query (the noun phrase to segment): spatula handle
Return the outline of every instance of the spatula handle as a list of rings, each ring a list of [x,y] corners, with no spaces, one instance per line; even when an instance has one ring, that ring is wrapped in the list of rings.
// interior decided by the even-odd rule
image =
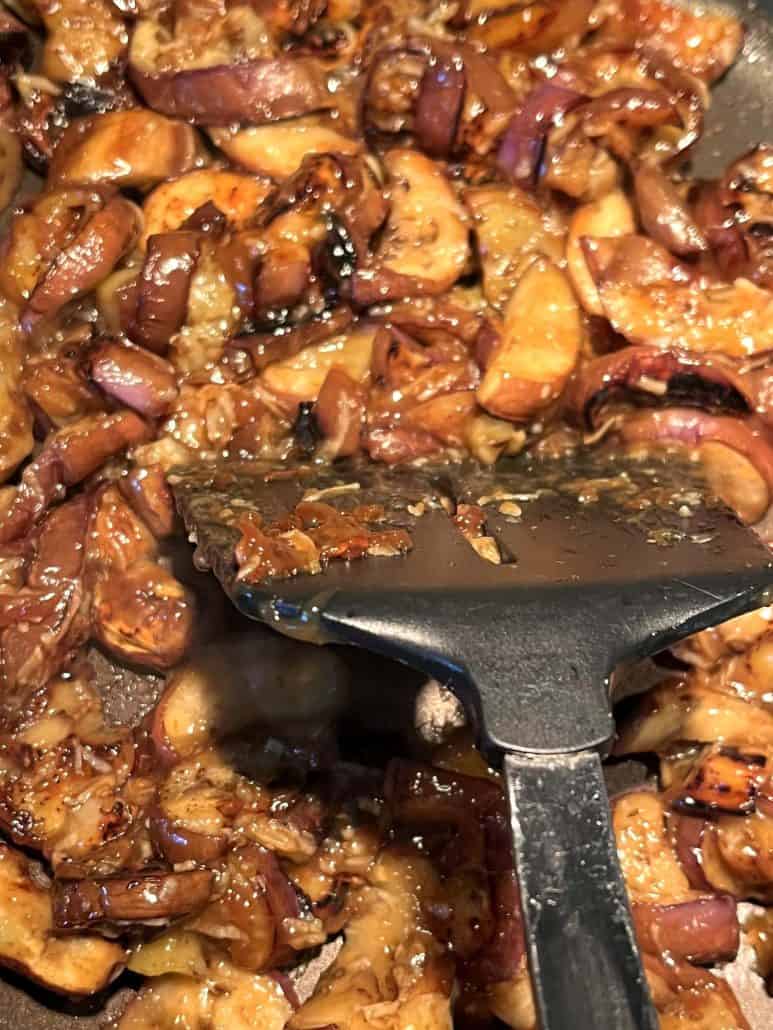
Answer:
[[[638,954],[631,916],[615,846],[600,757],[593,751],[567,754],[542,755],[507,753],[505,766],[517,871],[521,887],[527,949],[541,1030],[596,1030],[657,1030],[658,1024]]]

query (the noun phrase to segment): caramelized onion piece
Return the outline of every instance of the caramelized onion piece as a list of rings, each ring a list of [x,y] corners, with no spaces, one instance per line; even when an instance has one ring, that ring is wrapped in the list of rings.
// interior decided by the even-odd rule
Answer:
[[[158,417],[166,413],[174,403],[178,393],[176,377],[173,367],[157,355],[130,344],[124,344],[115,340],[107,340],[99,345],[90,358],[89,365],[91,377],[103,391],[120,403],[150,418]]]

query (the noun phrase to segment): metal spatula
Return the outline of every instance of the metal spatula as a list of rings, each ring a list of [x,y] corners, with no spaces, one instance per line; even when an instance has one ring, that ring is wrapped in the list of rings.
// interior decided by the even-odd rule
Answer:
[[[631,919],[615,851],[601,762],[614,734],[609,685],[610,670],[621,660],[651,654],[693,632],[760,604],[773,584],[770,552],[720,504],[708,496],[693,467],[652,462],[624,463],[589,457],[581,462],[531,465],[518,461],[491,469],[463,466],[387,471],[378,467],[310,468],[278,473],[252,463],[181,471],[171,477],[179,507],[204,563],[212,567],[238,608],[247,615],[311,640],[357,644],[409,663],[452,685],[466,703],[486,751],[502,753],[510,807],[515,859],[522,892],[527,950],[543,1030],[631,1030],[658,1026],[637,953]],[[321,573],[249,585],[235,578],[236,523],[246,510],[258,510],[266,524],[288,513],[306,496],[346,511],[363,504],[382,505],[389,525],[407,528],[415,546],[404,556],[330,562]],[[481,558],[446,513],[461,502],[484,506],[487,532],[497,543],[501,565]]]

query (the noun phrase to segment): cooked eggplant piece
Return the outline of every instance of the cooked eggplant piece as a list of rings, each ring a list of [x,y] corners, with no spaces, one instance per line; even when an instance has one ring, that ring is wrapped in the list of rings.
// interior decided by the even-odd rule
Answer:
[[[240,122],[259,124],[309,113],[334,106],[322,66],[312,59],[282,54],[270,42],[264,23],[248,5],[238,5],[205,27],[191,18],[179,19],[173,36],[158,22],[143,20],[138,23],[132,36],[129,58],[132,81],[150,107],[162,113],[204,125],[225,126]]]
[[[614,4],[466,0],[450,5],[363,4],[360,0],[9,0],[24,23],[0,14],[0,208],[9,212],[0,248],[0,736],[0,831],[46,867],[0,843],[0,963],[73,999],[103,991],[124,966],[147,981],[110,1017],[120,1030],[353,1030],[537,1025],[502,786],[462,728],[423,763],[400,757],[387,725],[341,738],[347,751],[366,749],[373,769],[338,760],[336,723],[360,719],[347,705],[353,658],[256,630],[230,629],[227,601],[211,577],[193,587],[172,536],[182,529],[171,492],[176,466],[233,459],[252,461],[486,462],[526,449],[537,462],[595,445],[633,457],[699,461],[712,490],[768,536],[773,505],[773,158],[764,142],[706,184],[675,168],[701,134],[712,81],[732,63],[744,30],[730,15],[671,7],[669,0],[621,0]],[[773,902],[773,633],[767,609],[674,647],[669,673],[620,718],[617,755],[653,752],[661,783],[614,799],[613,822],[648,981],[664,1029],[750,1030],[726,982],[700,966],[735,959],[747,901]],[[233,510],[236,573],[244,583],[413,546],[405,530],[386,529],[377,505],[343,515],[322,500],[304,500],[281,521]],[[482,507],[470,503],[454,514],[459,529],[484,558],[494,554]],[[111,722],[144,669],[141,710],[164,672],[163,693],[137,726]],[[320,947],[326,971],[300,1002],[289,977]],[[19,190],[23,156],[46,180],[36,195]],[[102,671],[110,665],[110,706],[102,704]],[[40,31],[39,63],[29,68],[31,39]]]
[[[682,257],[694,256],[706,250],[708,245],[700,227],[694,220],[676,188],[660,168],[643,164],[634,175],[634,190],[642,224],[650,236],[673,253]]]
[[[324,943],[325,937],[320,920],[303,916],[296,891],[282,871],[272,853],[254,844],[231,850],[224,863],[219,894],[188,925],[202,935],[222,942],[232,961],[240,967],[256,972],[287,963],[294,951]]]
[[[89,364],[91,378],[104,392],[120,403],[147,417],[158,417],[166,413],[173,404],[178,392],[174,369],[159,356],[132,345],[110,340],[104,342],[92,353]]]
[[[337,656],[328,651],[310,652],[304,647],[266,632],[258,649],[254,632],[247,635],[230,634],[205,649],[188,664],[171,675],[153,717],[153,736],[161,758],[171,763],[194,754],[210,744],[251,725],[276,726],[301,726],[331,719],[337,714],[346,697],[348,677],[345,667]]]
[[[95,212],[68,245],[62,250],[49,267],[32,292],[22,315],[22,326],[28,332],[39,320],[52,317],[67,303],[94,289],[132,248],[138,238],[140,227],[139,213],[133,204],[119,196],[107,201],[103,209]]]
[[[691,769],[675,796],[675,803],[688,811],[699,810],[745,813],[754,810],[756,795],[767,774],[767,759],[764,753],[745,754],[731,747],[717,746],[706,750]]]
[[[725,746],[740,748],[768,748],[773,741],[773,717],[769,711],[740,699],[687,683],[669,682],[657,687],[643,698],[631,719],[620,733],[615,749],[617,754],[632,754],[663,750],[674,741],[692,741],[702,743],[718,742]]]
[[[55,938],[51,891],[40,884],[33,876],[30,860],[6,845],[0,843],[0,963],[29,977],[46,988],[68,996],[86,996],[98,993],[118,974],[125,963],[126,953],[122,945],[91,935],[78,935],[66,938]]]
[[[172,338],[186,322],[192,280],[201,250],[200,234],[190,231],[175,231],[152,235],[147,241],[146,255],[137,284],[136,308],[128,333],[134,341],[159,354],[166,354]]]
[[[614,189],[597,200],[579,206],[574,212],[569,223],[566,250],[567,271],[571,279],[573,287],[584,309],[589,315],[603,316],[604,310],[593,277],[588,266],[582,243],[585,237],[607,238],[633,234],[636,228],[633,208],[626,196],[621,190]]]
[[[582,341],[582,327],[579,308],[566,275],[552,262],[541,258],[534,261],[525,272],[508,303],[500,337],[487,364],[476,396],[480,405],[493,415],[511,420],[527,420],[551,405],[561,394],[578,360]]]
[[[624,794],[613,802],[613,826],[617,843],[618,854],[631,901],[648,905],[673,905],[691,902],[694,893],[670,843],[667,824],[667,809],[656,793],[642,790]]]
[[[195,211],[209,201],[222,213],[229,225],[235,229],[241,229],[254,218],[260,205],[270,193],[272,186],[264,180],[250,176],[219,169],[203,169],[188,173],[162,183],[150,193],[143,204],[144,227],[140,245],[146,246],[150,237],[179,230]]]
[[[649,904],[634,904],[632,908],[634,923],[640,947],[645,951],[657,955],[668,953],[678,960],[682,959],[699,964],[732,960],[737,953],[740,941],[740,930],[735,899],[725,896],[713,896],[671,905]]]
[[[63,134],[56,148],[49,172],[51,182],[99,186],[108,185],[146,189],[170,177],[185,173],[204,162],[195,130],[183,121],[175,121],[143,108],[95,115],[74,121]]]
[[[625,442],[637,448],[670,444],[688,448],[688,453],[697,451],[697,458],[703,462],[707,477],[716,491],[745,521],[756,522],[769,507],[773,484],[773,442],[769,426],[756,417],[736,418],[712,414],[695,409],[667,408],[661,411],[653,411],[630,416],[620,425],[620,435]]]
[[[356,273],[353,284],[353,297],[358,304],[364,305],[407,297],[444,293],[461,277],[468,257],[468,219],[440,165],[415,151],[393,150],[385,155],[384,164],[390,179],[391,210],[378,249],[370,263]]]
[[[159,920],[170,920],[189,915],[204,907],[209,899],[213,885],[213,873],[207,869],[179,872],[134,874],[130,877],[119,877],[102,879],[61,881],[55,884],[53,895],[54,925],[62,931],[76,931],[93,927],[114,927],[123,923],[155,923]]]
[[[558,218],[552,220],[529,195],[516,187],[491,186],[472,187],[464,192],[464,201],[472,215],[474,232],[482,268],[484,297],[495,309],[502,310],[511,296],[513,289],[531,262],[539,255],[551,258],[555,262],[562,262],[564,250],[562,227]]]
[[[622,268],[632,237],[624,237],[617,241],[588,240],[585,246],[586,257],[597,287],[603,311],[615,330],[632,342],[683,348],[695,353],[715,352],[741,358],[771,349],[773,345],[772,327],[773,295],[742,278],[730,285],[722,283],[706,285],[694,280],[688,270],[670,266],[665,254],[660,256],[665,275],[654,275],[651,267],[642,269],[630,263]]]
[[[295,174],[309,155],[335,154],[355,156],[361,153],[362,145],[358,140],[345,135],[335,127],[335,122],[327,122],[318,116],[307,116],[284,120],[276,124],[244,126],[238,129],[214,128],[209,130],[213,142],[233,162],[255,173],[281,181]]]
[[[34,446],[32,413],[25,397],[22,371],[23,355],[22,335],[13,305],[3,301],[0,305],[0,484],[6,481],[21,463],[31,452]]]
[[[376,334],[375,328],[364,327],[305,348],[292,357],[269,364],[264,370],[261,377],[263,384],[286,410],[293,411],[300,404],[306,401],[316,401],[331,370],[338,369],[346,373],[353,382],[359,385],[367,382],[370,372],[374,341]]]
[[[201,979],[180,975],[168,975],[157,978],[144,987],[136,998],[132,1000],[117,1024],[117,1030],[176,1030],[183,1025],[186,1030],[250,1030],[254,1025],[255,1016],[259,1013],[261,1030],[283,1030],[292,1012],[292,1006],[277,978],[267,975],[255,975],[239,969],[221,960],[210,964]]]
[[[125,53],[128,37],[125,24],[115,6],[108,0],[65,0],[55,3],[44,0],[33,0],[34,11],[42,20],[47,32],[42,58],[42,73],[55,81],[66,82],[93,82],[107,75]]]

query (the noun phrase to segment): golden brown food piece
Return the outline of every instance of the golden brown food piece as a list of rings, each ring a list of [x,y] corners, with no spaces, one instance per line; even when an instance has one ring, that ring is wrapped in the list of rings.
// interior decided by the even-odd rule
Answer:
[[[357,384],[365,383],[369,379],[376,328],[365,326],[340,336],[336,336],[305,348],[293,356],[270,364],[264,369],[261,378],[264,385],[288,411],[294,411],[299,403],[316,400],[331,369],[341,369]]]
[[[111,568],[105,571],[95,586],[93,605],[93,630],[95,637],[113,653],[129,662],[160,671],[168,669],[180,662],[194,641],[194,604],[192,596],[172,574],[155,561],[143,561],[126,570]]]
[[[226,126],[241,122],[259,124],[300,115],[335,106],[322,65],[308,57],[282,53],[267,31],[265,23],[248,4],[237,4],[216,18],[198,19],[191,17],[177,19],[172,33],[160,22],[148,19],[138,22],[132,37],[130,53],[130,69],[132,80],[148,105],[156,110],[203,125]]]
[[[487,364],[477,395],[479,404],[495,416],[515,420],[527,420],[552,404],[563,390],[578,360],[582,339],[582,327],[579,308],[566,275],[550,261],[540,258],[533,262],[523,275],[506,308],[500,337]]]
[[[124,55],[128,42],[127,28],[116,7],[107,0],[33,0],[34,9],[44,23],[47,33],[43,54],[42,72],[53,80],[63,82],[93,82],[106,75]]]
[[[634,716],[620,734],[614,751],[619,754],[660,751],[676,740],[711,743],[716,742],[741,749],[773,746],[773,714],[744,700],[690,683],[670,681],[648,693],[639,704]]]
[[[136,756],[129,732],[123,728],[109,728],[104,723],[100,698],[87,681],[74,679],[55,679],[35,695],[35,706],[6,727],[2,739],[2,771],[0,777],[0,822],[14,842],[44,852],[55,870],[86,866],[93,856],[106,874],[133,860],[135,847],[133,832],[143,815],[147,784],[140,778],[126,785]]]
[[[171,365],[160,357],[141,348],[113,340],[106,340],[97,346],[90,356],[89,367],[91,378],[108,396],[147,417],[158,417],[165,414],[173,405],[178,393],[176,376]]]
[[[715,352],[738,358],[748,357],[773,347],[773,295],[745,279],[739,279],[733,284],[717,283],[706,285],[691,279],[689,272],[670,263],[664,250],[661,255],[650,246],[650,267],[627,263],[634,237],[624,237],[617,241],[587,240],[585,251],[605,315],[616,330],[633,343],[648,343],[663,347],[681,347],[696,353]],[[652,261],[658,259],[663,263],[656,270],[651,267]]]
[[[195,130],[183,121],[177,121],[145,109],[133,109],[94,115],[74,121],[63,135],[56,149],[49,173],[51,181],[56,183],[101,186],[111,184],[118,186],[146,189],[170,177],[184,174],[203,162],[200,146]]]
[[[30,205],[12,218],[2,240],[2,265],[0,269],[0,288],[6,298],[16,304],[22,305],[27,302],[38,284],[65,247],[83,228],[93,214],[101,212],[106,198],[97,190],[69,189],[53,189],[38,196]],[[88,276],[92,272],[87,263],[82,270]]]
[[[22,179],[23,170],[22,157],[22,148],[17,136],[6,128],[0,128],[0,213],[4,212],[14,197]]]
[[[708,81],[716,80],[734,63],[743,42],[744,32],[742,23],[732,15],[713,9],[690,9],[662,0],[626,0],[620,7],[617,25],[613,17],[610,35],[614,37],[640,40],[644,44],[667,55],[676,65]]]
[[[567,271],[571,279],[573,287],[585,311],[592,315],[602,316],[604,312],[593,277],[588,267],[582,244],[584,237],[604,238],[627,235],[635,232],[635,220],[633,207],[623,191],[615,189],[596,200],[576,208],[570,220],[566,245]]]
[[[179,229],[195,210],[210,201],[224,214],[229,225],[236,229],[240,229],[254,218],[261,203],[266,199],[272,187],[266,180],[221,169],[201,169],[164,182],[150,192],[143,205],[144,227],[140,242],[144,249],[150,236]]]
[[[695,895],[669,841],[667,822],[667,809],[656,793],[648,791],[634,791],[617,798],[613,806],[613,823],[619,858],[631,902],[670,904],[690,901]]]
[[[280,868],[276,858],[271,852],[256,845],[249,844],[231,850],[221,865],[221,882],[219,892],[200,913],[187,922],[188,927],[213,940],[226,940],[225,948],[232,962],[254,973],[285,964],[292,958],[293,951],[322,944],[326,937],[320,920],[302,911],[295,889]]]
[[[389,176],[391,209],[378,250],[368,266],[358,271],[353,284],[353,295],[359,304],[377,303],[399,298],[443,293],[451,287],[462,274],[468,255],[468,217],[445,176],[443,166],[414,151],[393,149],[384,156],[384,165]]]
[[[389,1003],[389,1030],[412,1025],[451,1030],[450,983],[446,962],[424,924],[418,895],[426,906],[438,888],[436,876],[429,862],[414,852],[409,863],[401,861],[398,855],[384,850],[367,876],[367,884],[358,893],[357,905],[345,931],[345,943],[335,962],[323,976],[314,994],[294,1015],[289,1024],[292,1030],[310,1030],[328,1025],[357,1026],[370,1006]]]
[[[689,810],[718,810],[728,812],[746,813],[754,810],[756,797],[759,789],[769,772],[767,768],[767,757],[765,753],[745,753],[727,746],[715,746],[704,751],[690,770],[675,795],[675,802]]]
[[[29,332],[39,320],[53,316],[66,304],[95,289],[134,246],[140,232],[140,214],[136,207],[123,197],[114,197],[90,217],[83,227],[56,257],[32,291],[22,316],[22,327]]]
[[[241,127],[237,130],[225,128],[209,129],[212,140],[230,160],[251,171],[281,181],[297,172],[308,155],[333,153],[354,156],[363,151],[361,142],[337,131],[332,122],[328,123],[314,115],[285,120],[277,124]]]
[[[516,284],[535,257],[541,255],[559,263],[563,258],[563,228],[557,216],[552,219],[531,196],[516,187],[494,186],[472,187],[465,191],[463,200],[472,213],[474,231],[482,265],[483,293],[487,301],[494,307],[500,310],[504,308]]]
[[[215,960],[208,965],[201,979],[179,975],[167,975],[152,979],[129,1005],[117,1024],[117,1030],[175,1030],[183,1026],[187,1030],[251,1030],[255,1025],[255,1016],[259,1013],[261,1030],[283,1030],[293,1009],[278,981],[269,975],[255,975],[241,970],[222,960]]]
[[[95,936],[79,935],[62,939],[53,936],[51,893],[31,876],[29,859],[5,844],[0,844],[0,963],[22,973],[48,989],[67,995],[80,996],[95,994],[107,985],[120,971],[125,962],[126,954],[122,945]]]

